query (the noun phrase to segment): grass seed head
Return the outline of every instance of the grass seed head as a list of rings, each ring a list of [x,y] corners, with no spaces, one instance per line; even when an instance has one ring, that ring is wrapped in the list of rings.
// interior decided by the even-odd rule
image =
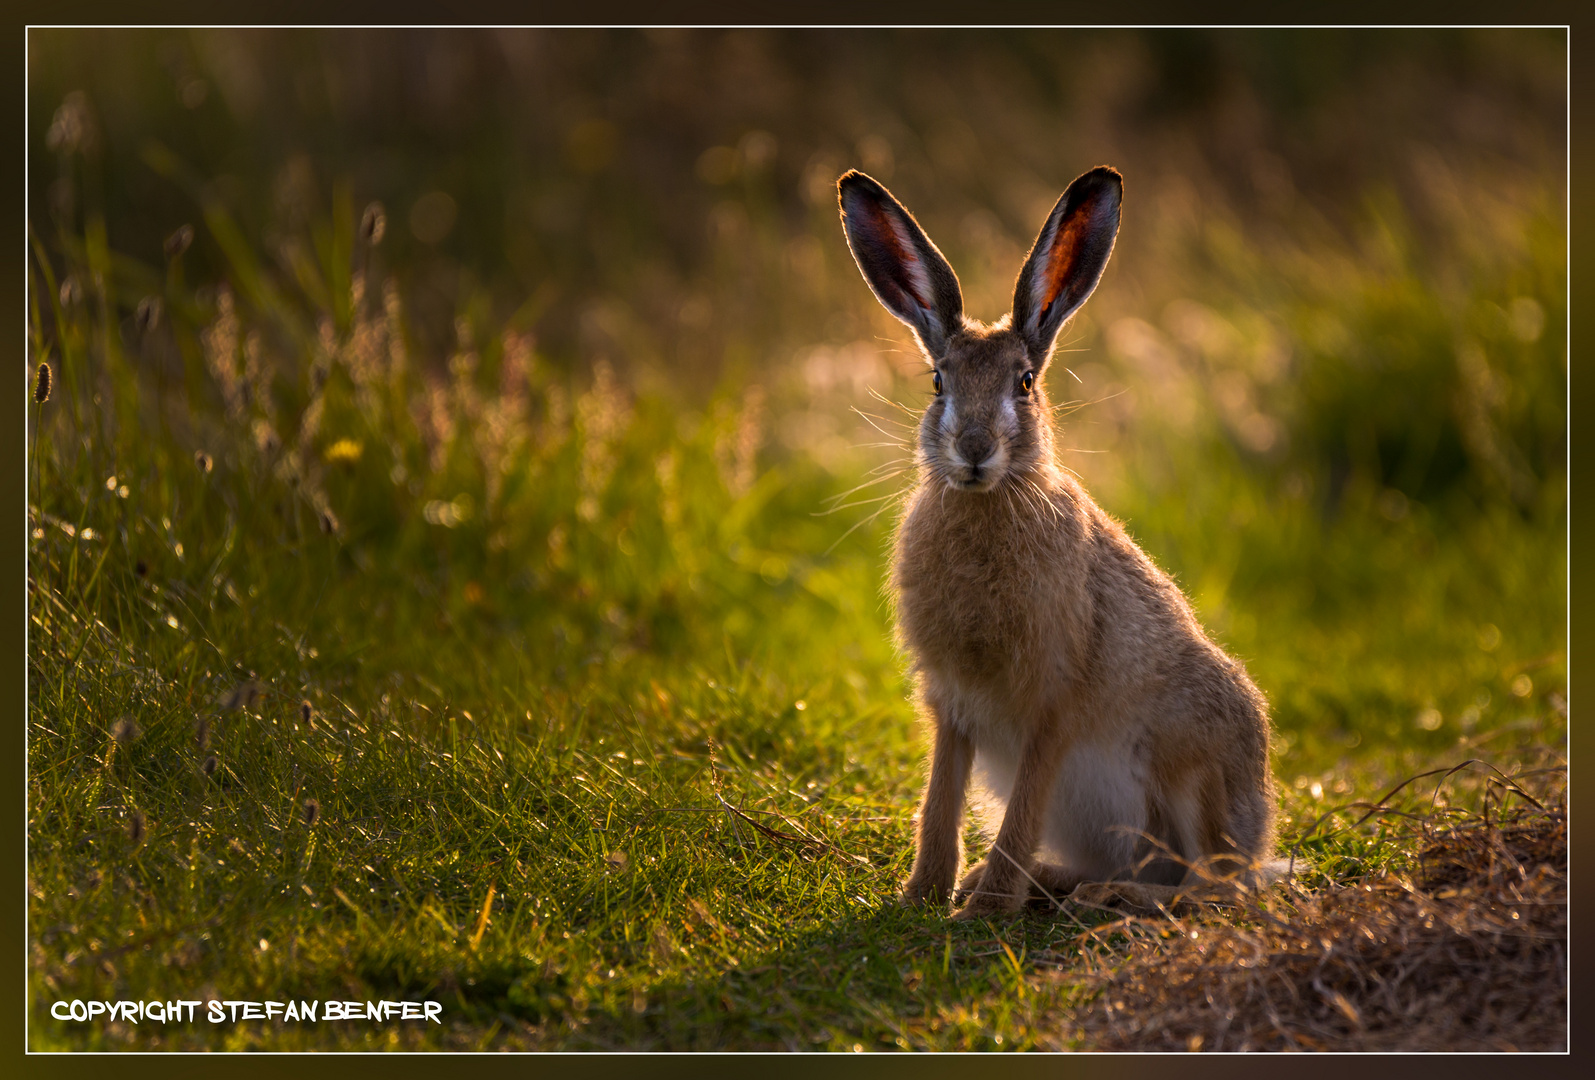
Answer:
[[[243,708],[247,709],[257,701],[261,692],[259,684],[253,678],[245,680],[237,685],[223,698],[221,706],[224,711],[229,711]]]
[[[323,508],[320,513],[320,527],[323,534],[332,535],[339,531],[340,523],[330,508]]]
[[[127,821],[127,833],[130,841],[135,847],[141,845],[145,837],[146,831],[146,819],[142,811],[134,809],[130,814]]]
[[[184,254],[193,242],[194,236],[194,228],[188,224],[184,224],[167,237],[164,243],[164,252],[167,258],[175,260]]]
[[[210,737],[210,722],[208,717],[199,717],[196,726],[196,740],[199,750],[203,751],[208,749]]]
[[[300,706],[300,711],[303,722],[308,724],[313,720],[314,710],[312,703],[307,699],[301,701]]]
[[[51,394],[52,384],[52,371],[47,362],[41,362],[38,366],[33,398],[35,402],[41,404],[47,402]]]
[[[201,765],[201,771],[206,777],[210,777],[214,775],[218,767],[219,762],[216,754],[210,753],[203,761]]]
[[[282,445],[280,437],[270,422],[263,417],[257,417],[252,426],[252,431],[257,450],[262,454],[268,457],[274,456]]]
[[[58,292],[59,299],[63,308],[70,309],[76,307],[82,300],[82,288],[76,275],[68,275],[62,282]]]
[[[140,335],[148,334],[159,324],[162,312],[162,301],[157,297],[150,296],[141,300],[136,309],[135,320]]]
[[[384,208],[380,202],[372,202],[366,207],[361,219],[359,233],[361,241],[370,246],[379,245],[385,233],[386,220]]]
[[[318,820],[320,815],[320,808],[318,800],[314,798],[306,798],[302,805],[302,819],[306,826],[314,826]]]
[[[114,740],[121,746],[127,746],[139,738],[142,732],[137,723],[131,717],[122,717],[112,725],[111,734]]]
[[[93,148],[96,141],[96,123],[90,108],[88,96],[81,90],[75,90],[66,94],[54,115],[46,136],[46,143],[49,148],[66,156]]]

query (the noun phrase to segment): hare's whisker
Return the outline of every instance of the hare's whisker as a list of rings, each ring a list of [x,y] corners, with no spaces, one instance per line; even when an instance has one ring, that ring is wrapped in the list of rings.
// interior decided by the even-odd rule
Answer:
[[[889,498],[895,496],[896,492],[888,493],[884,495],[850,503],[841,501],[856,493],[874,485],[894,478],[907,470],[903,469],[895,473],[858,485],[846,492],[841,493],[826,500],[827,506],[824,513],[829,513],[855,505],[862,505],[869,502],[873,502],[880,498]]]
[[[877,419],[884,423],[896,423],[885,418],[877,417],[872,414],[865,413],[855,407],[852,411],[856,413],[880,433],[888,438],[892,438],[892,433],[881,427],[876,421]]]
[[[845,510],[884,502],[898,497],[899,492],[891,492],[879,496],[863,499],[828,507],[821,511],[813,512],[812,516],[827,516]]]
[[[918,419],[920,412],[907,406],[902,403],[886,397],[873,387],[869,387],[869,393],[883,403],[892,405],[896,407],[914,418]]]
[[[859,529],[875,521],[891,506],[887,503],[868,516],[861,519],[852,525],[827,548],[824,554],[828,556],[846,539]]]
[[[1054,521],[1061,522],[1063,517],[1057,506],[1049,496],[1031,478],[1025,477],[1025,483],[1036,492],[1047,510],[1051,512]]]

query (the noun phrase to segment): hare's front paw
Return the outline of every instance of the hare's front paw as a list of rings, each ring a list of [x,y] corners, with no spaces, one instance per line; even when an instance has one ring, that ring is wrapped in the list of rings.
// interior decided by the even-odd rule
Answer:
[[[948,882],[936,880],[927,875],[913,874],[905,885],[899,897],[900,903],[905,906],[940,905],[946,902],[950,890]]]
[[[969,921],[974,919],[1010,915],[1021,911],[1025,904],[1025,895],[1020,893],[977,891],[969,899],[951,918],[955,921]]]
[[[1025,889],[1015,887],[1015,882],[1002,880],[1002,875],[992,872],[989,860],[983,859],[970,868],[958,884],[957,898],[966,902],[953,918],[962,921],[1019,911],[1024,907],[1027,896]]]

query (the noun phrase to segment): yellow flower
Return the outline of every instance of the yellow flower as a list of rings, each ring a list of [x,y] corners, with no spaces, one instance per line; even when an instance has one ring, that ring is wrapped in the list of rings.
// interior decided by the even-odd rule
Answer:
[[[324,457],[326,461],[331,462],[347,461],[352,463],[360,459],[363,449],[362,444],[349,438],[344,438],[336,441],[325,451]]]

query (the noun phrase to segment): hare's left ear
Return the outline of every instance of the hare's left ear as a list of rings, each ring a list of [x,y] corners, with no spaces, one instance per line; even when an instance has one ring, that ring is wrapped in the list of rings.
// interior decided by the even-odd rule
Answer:
[[[1060,328],[1093,292],[1109,259],[1119,226],[1123,179],[1113,167],[1099,167],[1086,172],[1070,184],[1049,215],[1017,279],[1013,310],[1013,325],[1024,340],[1036,365],[1045,364]]]
[[[962,326],[962,298],[959,282],[949,263],[903,206],[881,184],[856,169],[843,175],[838,182],[839,203],[847,242],[866,281],[884,307],[914,330],[933,363],[944,355],[948,338]]]

